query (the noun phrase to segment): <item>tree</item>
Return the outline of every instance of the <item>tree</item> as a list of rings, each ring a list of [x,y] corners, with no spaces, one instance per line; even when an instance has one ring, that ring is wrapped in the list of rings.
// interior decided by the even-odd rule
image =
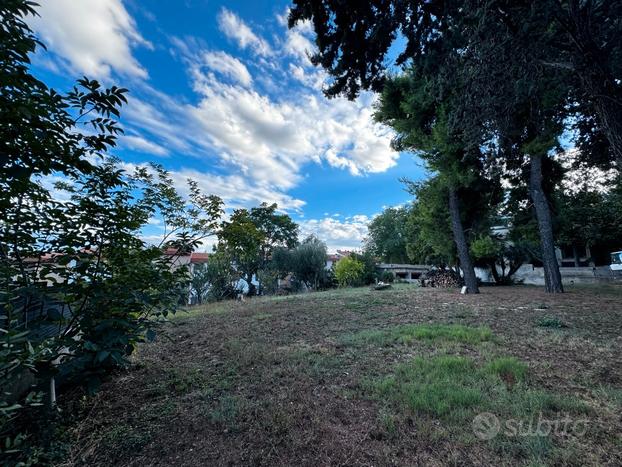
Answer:
[[[411,206],[407,220],[406,231],[407,235],[406,246],[410,262],[436,265],[441,267],[458,265],[455,243],[451,232],[450,219],[447,201],[447,191],[435,176],[425,181],[420,183],[408,182],[407,189],[415,198]]]
[[[242,272],[246,280],[250,285],[253,276],[261,266],[262,262],[262,246],[265,240],[265,235],[259,230],[257,226],[250,217],[247,209],[238,209],[233,212],[228,222],[224,220],[218,233],[219,247],[229,255],[233,261],[236,269]]]
[[[178,196],[167,173],[154,167],[131,175],[118,168],[116,160],[105,157],[122,131],[117,121],[127,90],[116,87],[104,88],[97,82],[83,77],[67,95],[49,88],[30,73],[29,56],[39,44],[23,18],[35,13],[32,2],[11,0],[0,4],[0,140],[3,148],[0,163],[0,314],[1,321],[0,384],[3,390],[0,406],[1,464],[53,463],[32,436],[37,429],[54,431],[47,423],[25,419],[25,407],[43,416],[41,387],[50,387],[50,379],[61,373],[65,380],[95,389],[102,378],[114,368],[124,365],[138,342],[153,338],[159,321],[175,311],[189,284],[187,269],[172,265],[173,258],[197,245],[213,229],[222,204],[218,198],[204,196],[191,186],[190,200]],[[140,239],[142,228],[153,215],[161,215],[175,231],[160,247],[146,244]],[[27,372],[35,381],[25,396],[15,383]],[[47,176],[62,180],[51,189]],[[163,249],[174,249],[175,255],[165,255]],[[54,407],[54,400],[50,391],[48,405]]]
[[[276,203],[269,205],[264,202],[259,207],[251,208],[249,214],[249,218],[263,235],[264,239],[260,247],[262,260],[264,263],[268,261],[274,249],[278,247],[293,248],[298,244],[299,226],[286,214],[277,214],[278,207]]]
[[[222,223],[218,236],[221,247],[225,249],[232,258],[236,266],[243,274],[250,286],[253,275],[260,269],[266,266],[274,250],[279,247],[291,248],[298,244],[298,225],[286,214],[276,214],[277,204],[268,205],[264,203],[260,206],[250,210],[244,209],[238,209],[234,210],[229,220]]]
[[[598,135],[606,135],[615,157],[620,160],[622,144],[621,84],[619,75],[621,44],[620,23],[612,18],[618,17],[622,8],[622,2],[545,1],[541,2],[486,2],[400,1],[340,2],[332,0],[295,0],[289,18],[290,27],[302,20],[311,20],[316,33],[317,52],[311,60],[326,69],[332,81],[326,91],[327,96],[344,94],[353,99],[362,89],[383,90],[387,80],[387,54],[398,34],[404,37],[405,43],[396,60],[397,65],[405,65],[446,89],[448,83],[456,82],[460,99],[455,100],[447,115],[449,134],[460,133],[467,148],[480,148],[483,141],[500,147],[498,153],[501,158],[509,157],[529,167],[529,189],[538,225],[547,292],[563,292],[561,278],[555,257],[550,198],[547,194],[546,168],[550,152],[556,148],[559,135],[573,113],[580,112],[580,118],[574,118],[585,142],[603,141]]]
[[[226,250],[220,249],[216,249],[209,257],[206,269],[204,271],[204,275],[208,285],[207,297],[209,301],[218,301],[226,299],[234,298],[236,295],[233,285],[235,278],[235,271],[233,267],[233,260]]]
[[[465,219],[470,219],[463,214],[468,205],[463,198],[468,192],[476,205],[481,206],[486,203],[492,208],[501,194],[499,183],[492,172],[485,177],[481,145],[470,145],[463,137],[452,130],[449,124],[449,118],[461,95],[447,87],[448,83],[436,84],[428,77],[411,68],[400,76],[386,80],[376,115],[376,119],[391,126],[397,133],[392,145],[397,149],[415,151],[426,161],[430,169],[437,173],[436,183],[443,186],[445,190],[451,229],[464,279],[470,293],[478,293],[478,287],[464,226]],[[452,81],[452,85],[460,85]],[[439,98],[439,94],[445,97]]]
[[[406,222],[409,211],[407,207],[400,207],[396,208],[387,208],[379,215],[373,218],[368,227],[368,236],[365,242],[365,249],[382,260],[387,263],[408,263],[408,257],[406,249]]]
[[[302,243],[290,251],[290,258],[289,262],[291,271],[297,279],[303,282],[310,288],[317,289],[319,286],[325,271],[327,251],[325,243],[314,236],[308,236]]]
[[[491,273],[496,284],[502,285],[512,283],[512,277],[529,257],[528,252],[521,243],[516,244],[500,238],[497,235],[481,235],[472,241],[471,246],[471,252],[477,263],[490,269]]]
[[[538,53],[532,57],[540,66],[567,80],[568,90],[571,94],[574,108],[579,113],[579,124],[584,119],[590,124],[577,126],[582,142],[593,142],[606,140],[606,145],[600,145],[601,155],[611,155],[609,162],[617,162],[618,169],[622,169],[622,84],[619,79],[622,69],[620,58],[622,51],[622,25],[616,19],[622,15],[622,1],[545,0],[535,3],[526,1],[516,2],[504,0],[496,2],[492,5],[479,4],[473,15],[479,18],[487,18],[487,23],[494,22],[504,25],[509,32],[513,47],[523,47],[527,44]]]
[[[619,181],[614,181],[611,186],[603,190],[595,190],[584,188],[574,192],[559,192],[556,197],[556,202],[558,237],[560,245],[572,248],[575,261],[575,266],[579,266],[579,250],[585,247],[592,254],[590,260],[602,264],[609,260],[609,252],[620,250],[622,246],[621,234],[622,228],[622,207]]]
[[[346,256],[338,261],[335,266],[335,275],[340,287],[361,285],[365,268],[362,262],[351,256]]]
[[[444,23],[446,10],[444,2],[383,2],[377,1],[358,3],[306,0],[298,0],[290,13],[289,22],[291,26],[302,20],[311,19],[315,28],[318,51],[312,58],[313,63],[322,65],[334,79],[326,91],[327,96],[343,94],[352,99],[363,89],[382,90],[381,104],[375,118],[396,130],[395,149],[420,151],[432,169],[437,171],[448,189],[447,198],[453,234],[468,290],[472,293],[479,292],[460,212],[462,203],[458,196],[458,189],[468,186],[473,176],[481,167],[480,145],[466,143],[450,124],[457,100],[461,99],[461,84],[452,78],[462,76],[448,71],[445,63],[458,59],[462,53],[453,34],[443,35],[453,27]],[[407,48],[397,59],[399,65],[409,60],[409,68],[405,75],[389,78],[385,74],[384,58],[398,31],[402,31],[407,40]],[[480,126],[476,124],[466,131],[471,134],[477,133]],[[444,42],[437,39],[442,36]]]

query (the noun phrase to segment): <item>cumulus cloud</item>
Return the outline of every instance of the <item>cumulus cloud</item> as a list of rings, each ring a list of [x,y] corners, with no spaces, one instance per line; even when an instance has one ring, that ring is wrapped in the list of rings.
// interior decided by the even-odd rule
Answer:
[[[395,165],[399,155],[389,147],[393,134],[389,129],[374,122],[372,114],[374,99],[372,94],[364,93],[355,101],[339,98],[328,100],[320,92],[326,76],[323,71],[312,66],[307,55],[313,49],[311,25],[303,24],[292,31],[282,24],[270,43],[258,35],[233,12],[223,7],[217,19],[220,30],[243,50],[249,50],[255,54],[253,61],[208,47],[199,39],[170,37],[174,57],[180,57],[188,72],[191,93],[172,96],[161,92],[143,79],[134,81],[128,104],[123,109],[123,124],[128,134],[120,140],[121,146],[156,156],[174,155],[181,166],[197,165],[197,161],[207,168],[200,171],[180,168],[173,176],[195,178],[203,183],[206,192],[218,194],[231,203],[245,204],[274,200],[283,208],[300,210],[304,202],[287,194],[304,179],[304,167],[309,164],[325,164],[346,170],[355,175],[382,172]],[[94,0],[69,4],[69,0],[49,0],[41,12],[44,18],[37,26],[55,54],[74,67],[103,74],[124,73],[146,78],[146,72],[131,54],[133,45],[150,45],[140,34],[120,0]]]
[[[227,37],[236,41],[240,47],[244,49],[249,48],[254,51],[257,55],[264,56],[272,55],[272,51],[268,43],[262,38],[253,32],[251,28],[240,18],[234,13],[223,7],[218,16],[218,24],[219,28]]]
[[[309,83],[284,96],[274,96],[257,88],[225,83],[215,78],[213,74],[203,72],[199,63],[191,62],[190,67],[194,89],[200,97],[198,105],[187,108],[203,136],[220,152],[222,158],[237,166],[244,174],[286,189],[294,186],[300,179],[300,170],[306,163],[323,161],[333,166],[346,169],[355,175],[385,171],[396,163],[399,155],[390,148],[392,134],[390,130],[374,122],[371,109],[373,100],[370,95],[366,95],[353,102],[343,98],[327,100]]]
[[[203,57],[204,63],[208,68],[234,80],[234,81],[246,86],[250,86],[252,79],[251,75],[245,65],[241,61],[222,51],[215,52],[204,52]]]
[[[95,78],[106,79],[110,77],[112,71],[125,75],[146,79],[148,73],[132,55],[132,48],[136,46],[153,47],[137,30],[135,22],[125,8],[121,0],[92,0],[86,1],[64,0],[47,0],[40,3],[38,10],[40,17],[31,18],[31,25],[46,45],[63,59],[63,64],[73,71]]]
[[[200,189],[206,194],[213,194],[222,198],[228,208],[234,208],[256,206],[264,202],[277,203],[282,210],[299,210],[305,205],[304,201],[293,197],[273,187],[255,183],[247,178],[236,174],[220,175],[188,168],[181,168],[176,170],[170,170],[169,174],[177,190],[184,195],[189,194],[187,181],[190,179],[196,181]],[[129,173],[133,173],[135,169],[142,166],[149,169],[147,165],[131,163],[121,163],[121,167]]]
[[[321,219],[313,219],[305,220],[300,223],[301,237],[303,238],[312,234],[326,242],[329,251],[333,252],[337,250],[354,250],[361,249],[362,243],[368,232],[367,228],[370,218],[364,215],[357,215],[341,220],[334,217],[325,217]]]

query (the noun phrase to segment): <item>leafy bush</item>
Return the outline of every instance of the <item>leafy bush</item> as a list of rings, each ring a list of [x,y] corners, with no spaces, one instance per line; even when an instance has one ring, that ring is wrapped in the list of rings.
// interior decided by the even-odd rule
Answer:
[[[116,119],[127,90],[115,86],[104,90],[98,82],[82,78],[66,96],[55,92],[30,74],[28,54],[33,53],[38,43],[23,18],[34,11],[31,2],[15,0],[1,5],[2,39],[0,95],[0,138],[4,160],[0,168],[0,335],[0,389],[0,451],[2,464],[44,463],[45,455],[37,444],[45,433],[54,434],[54,423],[45,424],[42,389],[47,390],[51,378],[84,385],[93,391],[111,369],[124,365],[137,343],[154,337],[156,325],[186,299],[189,285],[188,268],[178,263],[179,256],[193,250],[204,237],[211,234],[222,211],[220,198],[202,195],[195,182],[189,182],[189,199],[184,199],[175,191],[171,177],[160,166],[142,167],[131,175],[118,168],[115,160],[104,157],[122,131]],[[159,245],[147,245],[140,239],[143,226],[153,216],[159,216],[168,229]],[[48,181],[61,179],[52,190]]]
[[[340,287],[361,285],[363,278],[365,267],[363,263],[351,256],[347,256],[338,261],[335,266],[335,276]]]
[[[393,283],[395,279],[395,275],[390,271],[383,271],[379,278],[379,280],[385,283]]]
[[[375,283],[377,277],[376,266],[376,262],[374,257],[369,251],[365,251],[363,254],[359,254],[355,253],[351,256],[362,263],[364,267],[361,279],[362,284],[367,285]]]
[[[207,296],[209,301],[217,301],[226,299],[235,298],[236,294],[233,283],[236,278],[236,273],[232,266],[232,259],[226,251],[222,250],[217,250],[210,255],[205,274],[205,277],[209,285]]]

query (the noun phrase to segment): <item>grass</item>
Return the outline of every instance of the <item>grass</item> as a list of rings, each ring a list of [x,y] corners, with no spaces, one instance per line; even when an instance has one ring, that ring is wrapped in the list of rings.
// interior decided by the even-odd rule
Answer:
[[[244,400],[239,397],[227,395],[218,399],[215,407],[209,411],[208,416],[211,423],[216,425],[224,430],[231,431],[236,431],[238,428],[238,420],[246,405]]]
[[[536,323],[537,326],[547,328],[559,329],[567,327],[565,323],[562,322],[559,318],[547,316],[548,317],[543,317],[538,319]]]
[[[436,324],[414,325],[406,325],[398,326],[388,329],[378,329],[364,330],[357,333],[345,336],[343,340],[346,344],[354,345],[359,344],[371,344],[383,346],[388,346],[396,344],[410,344],[417,340],[433,342],[438,341],[453,342],[471,344],[477,344],[483,342],[493,340],[493,332],[487,327],[472,327],[456,324]]]
[[[534,287],[498,287],[482,289],[482,294],[461,296],[456,290],[436,290],[400,284],[379,293],[368,288],[344,289],[286,297],[270,297],[203,305],[174,317],[154,342],[141,344],[130,369],[114,375],[96,396],[81,399],[84,415],[69,432],[74,444],[65,465],[498,465],[622,465],[622,455],[619,383],[622,373],[618,350],[622,324],[618,301],[594,288],[574,288],[567,294],[551,296]],[[526,429],[541,417],[553,420],[566,416],[590,420],[586,436],[514,436],[505,430],[489,441],[477,438],[473,430],[474,417],[488,411],[504,424],[512,419]],[[579,337],[553,329],[537,331],[537,316],[549,316],[582,331]],[[59,403],[66,404],[72,397],[64,394]]]
[[[363,386],[373,398],[387,402],[395,409],[397,416],[383,413],[382,420],[386,431],[392,434],[396,432],[396,417],[425,421],[427,417],[442,420],[446,430],[454,436],[469,443],[478,441],[470,426],[479,414],[493,414],[501,424],[501,432],[490,441],[491,448],[503,455],[510,455],[537,463],[551,461],[559,456],[560,452],[549,434],[541,436],[516,436],[527,427],[531,427],[544,416],[556,419],[562,413],[579,416],[590,412],[588,406],[575,398],[529,387],[526,383],[527,365],[513,357],[498,357],[482,365],[472,358],[453,355],[439,355],[430,357],[419,357],[397,366],[392,374],[363,382]]]

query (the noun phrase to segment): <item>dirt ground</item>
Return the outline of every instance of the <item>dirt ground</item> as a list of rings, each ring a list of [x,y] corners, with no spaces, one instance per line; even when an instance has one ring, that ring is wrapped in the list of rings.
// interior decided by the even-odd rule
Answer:
[[[622,285],[573,287],[562,295],[545,294],[541,288],[521,286],[483,288],[480,295],[460,295],[458,291],[398,285],[389,290],[347,289],[302,295],[212,304],[179,314],[165,326],[155,342],[140,346],[130,369],[112,377],[95,397],[60,396],[65,409],[81,413],[69,432],[73,444],[66,465],[233,465],[282,466],[366,465],[622,465]],[[478,361],[499,355],[514,357],[528,365],[526,386],[579,401],[587,421],[585,434],[552,434],[543,440],[480,440],[468,426],[456,426],[452,419],[402,410],[369,393],[368,382],[391,374],[399,363],[443,353],[466,356]],[[408,324],[454,324],[489,327],[495,339],[482,344],[437,341],[351,345],[352,337],[366,331],[387,330]]]

